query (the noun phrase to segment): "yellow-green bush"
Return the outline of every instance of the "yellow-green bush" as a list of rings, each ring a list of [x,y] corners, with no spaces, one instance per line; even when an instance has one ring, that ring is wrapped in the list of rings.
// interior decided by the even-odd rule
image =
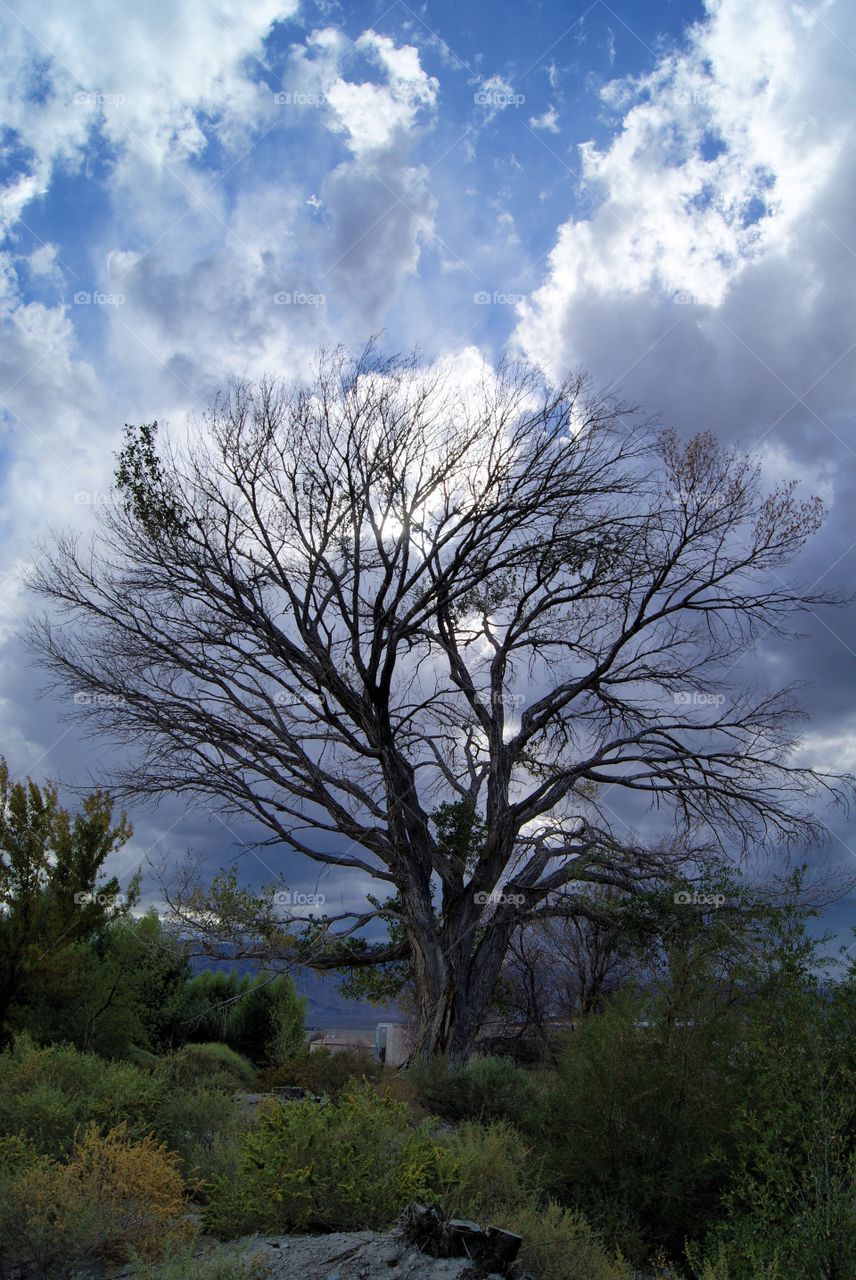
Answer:
[[[323,1106],[311,1101],[268,1104],[242,1139],[237,1176],[216,1181],[205,1221],[212,1233],[224,1239],[251,1231],[315,1230],[322,1231],[388,1227],[408,1203],[427,1198],[445,1199],[456,1174],[455,1160],[448,1148],[433,1138],[427,1124],[413,1125],[406,1104],[378,1095],[370,1084],[349,1086],[337,1102]]]
[[[538,1194],[537,1170],[531,1149],[522,1136],[507,1122],[496,1121],[487,1126],[467,1122],[446,1137],[445,1145],[453,1163],[454,1179],[443,1206],[449,1216],[461,1216],[481,1222],[490,1221],[498,1224]]]
[[[520,1258],[522,1265],[540,1280],[630,1280],[630,1272],[620,1259],[611,1261],[599,1238],[580,1213],[550,1201],[543,1208],[530,1203],[519,1208],[502,1224],[523,1237]]]
[[[20,1037],[12,1048],[0,1054],[0,1136],[25,1134],[44,1155],[62,1156],[70,1151],[79,1126],[94,1123],[104,1130],[124,1122],[130,1134],[141,1138],[152,1130],[156,1110],[163,1096],[162,1086],[146,1071],[130,1063],[108,1061],[67,1046],[38,1048],[26,1037]]]
[[[252,1089],[255,1083],[256,1071],[251,1062],[225,1044],[217,1043],[187,1044],[160,1060],[155,1070],[155,1075],[170,1087],[189,1088],[221,1088],[225,1090]]]
[[[135,1142],[122,1125],[104,1134],[92,1125],[76,1143],[66,1162],[30,1151],[19,1140],[4,1187],[4,1207],[0,1221],[0,1254],[7,1269],[14,1267],[42,1280],[58,1280],[92,1264],[124,1262],[135,1254],[145,1259],[157,1259],[193,1236],[176,1156],[150,1137]]]
[[[301,1086],[316,1094],[325,1094],[335,1097],[353,1081],[381,1079],[382,1067],[367,1050],[345,1049],[333,1052],[323,1047],[313,1052],[303,1052],[282,1065],[259,1072],[260,1088],[267,1089],[285,1086]]]
[[[530,1130],[539,1105],[538,1079],[534,1073],[516,1065],[508,1059],[497,1057],[475,1058],[465,1066],[456,1070],[450,1069],[446,1058],[439,1057],[413,1065],[407,1073],[415,1088],[418,1099],[434,1113],[452,1120],[475,1120],[486,1122],[503,1118],[522,1130]]]
[[[179,1155],[185,1179],[194,1184],[195,1193],[205,1195],[209,1186],[218,1175],[228,1175],[238,1162],[239,1136],[247,1123],[233,1097],[221,1088],[204,1087],[196,1089],[175,1089],[163,1099],[155,1115],[155,1129],[157,1136]]]
[[[132,1269],[133,1280],[266,1280],[271,1274],[272,1269],[266,1255],[260,1251],[234,1253],[224,1246],[215,1246],[199,1256],[186,1247],[167,1261],[156,1263],[138,1262]]]

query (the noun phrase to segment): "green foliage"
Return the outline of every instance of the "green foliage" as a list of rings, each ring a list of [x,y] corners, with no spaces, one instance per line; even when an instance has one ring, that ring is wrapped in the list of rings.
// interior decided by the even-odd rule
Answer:
[[[455,1176],[443,1206],[448,1214],[481,1222],[494,1222],[502,1224],[523,1205],[535,1201],[540,1191],[538,1164],[530,1145],[514,1127],[504,1121],[497,1121],[488,1125],[466,1122],[447,1136],[445,1144],[454,1164]]]
[[[387,927],[387,939],[382,943],[371,943],[359,938],[349,938],[338,945],[343,958],[341,992],[347,999],[389,1003],[399,999],[413,984],[412,957],[407,949],[403,957],[385,961],[380,958],[389,947],[407,946],[400,894],[396,893],[383,901],[368,893],[367,900]],[[435,828],[439,850],[463,875],[471,873],[476,868],[486,833],[486,826],[470,801],[443,802],[430,816]],[[305,945],[324,930],[326,922],[322,919],[307,930],[304,939]],[[364,963],[349,968],[347,961],[350,956],[359,956]],[[364,958],[373,954],[379,957],[375,964],[365,964]]]
[[[230,1093],[221,1088],[203,1087],[167,1089],[155,1113],[154,1128],[158,1136],[170,1149],[178,1154],[185,1179],[194,1186],[197,1193],[203,1195],[216,1177],[228,1175],[237,1162],[239,1137],[245,1126],[238,1104]]]
[[[437,842],[442,854],[458,867],[462,874],[471,873],[477,864],[487,832],[487,827],[470,801],[462,800],[440,804],[431,816],[437,833]]]
[[[311,1101],[269,1104],[243,1138],[237,1176],[216,1183],[206,1217],[207,1228],[221,1238],[257,1231],[325,1231],[388,1227],[406,1205],[416,1200],[443,1196],[454,1174],[454,1163],[447,1149],[432,1138],[427,1123],[413,1125],[406,1104],[379,1095],[370,1085],[353,1086],[335,1103],[320,1105]]]
[[[130,1137],[140,1140],[152,1133],[178,1155],[184,1175],[202,1194],[215,1176],[227,1173],[236,1163],[238,1137],[246,1125],[231,1092],[252,1082],[252,1066],[225,1046],[191,1046],[158,1064],[156,1071],[129,1063],[108,1061],[67,1046],[40,1048],[23,1037],[0,1057],[0,1143],[23,1143],[37,1155],[67,1159],[80,1132],[92,1124],[102,1133],[122,1124]]]
[[[137,426],[125,424],[125,443],[118,453],[115,480],[125,510],[151,537],[186,534],[190,527],[174,488],[170,483],[157,452],[156,443],[158,424],[153,422]]]
[[[205,970],[192,979],[183,993],[184,1007],[182,1021],[183,1038],[194,1041],[221,1040],[260,1066],[278,1066],[303,1049],[306,999],[298,996],[289,975],[272,976],[263,974],[241,976],[236,972]]]
[[[533,1074],[504,1058],[490,1057],[475,1059],[460,1069],[451,1070],[445,1058],[438,1057],[415,1065],[408,1070],[408,1077],[414,1083],[418,1100],[429,1109],[450,1120],[473,1119],[483,1121],[504,1118],[522,1129],[529,1130],[533,1127],[535,1109],[542,1105],[539,1091]]]
[[[97,790],[83,800],[81,811],[74,817],[60,807],[55,788],[11,782],[5,761],[0,760],[0,1043],[9,1040],[14,1029],[27,1025],[33,1009],[45,1001],[66,998],[79,954],[76,944],[97,934],[127,910],[127,904],[118,906],[119,884],[115,878],[98,883],[106,859],[123,846],[132,834],[123,814],[114,825],[112,801]],[[134,885],[127,896],[130,902],[135,892]]]
[[[559,1082],[553,1102],[548,1173],[553,1190],[565,1201],[579,1206],[615,1241],[640,1260],[655,1245],[662,1245],[676,1257],[702,1224],[715,1216],[723,1186],[723,1161],[733,1149],[732,1127],[743,1075],[733,1066],[740,1020],[701,1005],[686,1010],[680,1018],[662,1001],[627,998],[613,1001],[602,1015],[591,1015],[567,1040],[559,1065]]]
[[[856,1273],[856,980],[852,977],[822,992],[792,947],[790,966],[781,966],[774,990],[766,992],[746,1047],[751,1083],[736,1115],[737,1156],[726,1196],[727,1216],[713,1232],[712,1254],[731,1280],[755,1280],[756,1275],[798,1275],[806,1280],[832,1280]]]
[[[78,1127],[94,1123],[104,1131],[123,1122],[132,1136],[142,1138],[153,1129],[156,1112],[162,1097],[162,1088],[149,1073],[130,1063],[109,1062],[67,1046],[40,1048],[23,1036],[0,1056],[0,1136],[26,1135],[40,1154],[60,1157],[70,1152]]]
[[[544,1207],[529,1203],[510,1216],[506,1225],[524,1238],[519,1257],[522,1265],[540,1280],[631,1280],[631,1272],[619,1257],[611,1261],[601,1240],[581,1214],[554,1201],[548,1201]]]
[[[150,1137],[134,1142],[122,1126],[103,1134],[93,1125],[77,1140],[67,1159],[61,1162],[45,1155],[28,1158],[18,1151],[11,1174],[4,1176],[3,1207],[0,1211],[0,1253],[5,1271],[22,1268],[27,1275],[43,1280],[59,1280],[94,1264],[122,1263],[135,1253],[155,1260],[193,1235],[176,1158]]]
[[[412,981],[412,967],[409,957],[349,967],[347,961],[349,957],[358,956],[362,958],[375,954],[379,956],[390,947],[403,946],[406,938],[401,912],[402,906],[400,895],[396,893],[383,901],[371,894],[367,894],[367,899],[387,928],[387,939],[382,943],[376,944],[359,937],[351,937],[336,944],[343,958],[343,966],[339,971],[343,976],[338,990],[346,999],[384,1004],[397,1000]],[[305,934],[305,942],[309,942],[313,933],[318,933],[326,926],[326,918],[322,918]]]
[[[107,1057],[127,1057],[141,1049],[167,1050],[177,1037],[190,969],[183,947],[167,932],[154,910],[139,918],[124,916],[109,923],[97,936],[75,944],[63,991],[45,992],[41,1001],[28,1012],[27,1027],[40,1041],[62,1041]]]
[[[267,1280],[273,1271],[265,1255],[260,1251],[235,1253],[222,1245],[207,1249],[201,1256],[186,1248],[168,1260],[155,1264],[139,1261],[131,1270],[131,1280]]]
[[[324,1047],[311,1052],[305,1051],[282,1066],[260,1075],[260,1082],[266,1089],[282,1086],[301,1086],[316,1094],[325,1094],[336,1098],[349,1084],[366,1080],[377,1081],[382,1077],[382,1067],[367,1050],[355,1049],[330,1050]]]
[[[187,1088],[205,1087],[229,1091],[252,1088],[255,1080],[255,1070],[250,1062],[227,1045],[219,1043],[187,1044],[159,1062],[156,1068],[156,1076],[170,1087]]]

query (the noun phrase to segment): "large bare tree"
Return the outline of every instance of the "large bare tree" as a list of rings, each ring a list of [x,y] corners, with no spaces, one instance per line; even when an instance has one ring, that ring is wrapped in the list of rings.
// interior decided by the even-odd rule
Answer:
[[[817,791],[838,792],[837,782],[795,764],[792,691],[764,692],[734,684],[735,664],[760,636],[790,631],[792,615],[830,598],[782,583],[780,573],[820,523],[819,501],[798,502],[790,485],[763,496],[754,462],[702,435],[684,448],[576,377],[551,388],[530,368],[512,365],[464,379],[451,364],[423,368],[415,357],[382,361],[370,350],[356,362],[341,351],[322,354],[306,384],[233,385],[182,444],[159,440],[154,425],[128,431],[117,473],[117,496],[89,547],[68,535],[46,552],[32,584],[54,607],[33,627],[36,648],[63,688],[89,693],[75,710],[134,749],[133,766],[112,782],[128,794],[195,793],[257,820],[267,843],[370,877],[393,899],[401,933],[391,946],[353,949],[353,963],[409,957],[419,1003],[418,1051],[466,1059],[514,931],[527,916],[583,909],[587,887],[605,884],[630,893],[707,847],[812,838]],[[671,835],[653,846],[632,835],[613,811],[623,793],[672,813]],[[326,925],[327,961],[347,953],[332,946],[377,914],[369,907]]]

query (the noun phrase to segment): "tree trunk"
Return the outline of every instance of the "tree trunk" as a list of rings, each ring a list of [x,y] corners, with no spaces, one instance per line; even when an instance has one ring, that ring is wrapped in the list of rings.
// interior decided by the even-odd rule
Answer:
[[[489,1009],[501,968],[512,926],[504,921],[495,923],[478,945],[474,946],[472,929],[466,919],[458,922],[453,939],[446,930],[439,937],[432,927],[430,939],[423,935],[413,949],[417,955],[423,950],[430,953],[430,963],[416,966],[431,974],[433,981],[426,983],[416,981],[420,995],[416,1038],[409,1060],[414,1062],[442,1054],[454,1068],[466,1064]]]

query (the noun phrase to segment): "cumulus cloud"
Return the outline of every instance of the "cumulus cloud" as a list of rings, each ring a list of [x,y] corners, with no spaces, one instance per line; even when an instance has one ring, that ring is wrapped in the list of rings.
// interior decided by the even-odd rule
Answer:
[[[2,212],[12,221],[37,195],[45,194],[57,165],[78,166],[94,134],[119,151],[130,148],[154,165],[202,153],[210,135],[233,140],[255,118],[261,89],[244,64],[261,53],[261,44],[272,23],[294,14],[298,0],[251,0],[237,8],[223,2],[202,5],[158,0],[128,9],[100,0],[87,0],[86,9],[48,0],[36,12],[22,0],[13,0],[0,11],[2,105],[5,123],[29,159],[6,195]]]
[[[368,30],[355,42],[355,49],[367,56],[381,68],[385,75],[385,83],[362,82],[352,83],[339,76],[326,92],[326,99],[334,117],[334,127],[344,135],[350,150],[358,157],[369,156],[389,149],[401,135],[413,129],[421,112],[435,106],[439,82],[424,72],[420,65],[418,51],[412,46],[397,47],[390,38]]]
[[[685,49],[663,55],[648,75],[606,85],[603,104],[617,114],[611,141],[581,146],[584,193],[594,204],[590,214],[569,216],[559,229],[540,286],[521,309],[515,339],[523,351],[556,374],[578,365],[688,435],[704,428],[760,451],[767,478],[798,477],[805,492],[821,492],[831,508],[826,526],[811,544],[797,571],[803,580],[828,588],[853,579],[852,513],[856,483],[853,393],[856,351],[851,298],[856,294],[856,237],[851,198],[856,178],[856,129],[852,101],[856,11],[837,0],[810,8],[784,0],[709,0],[707,17],[690,31]],[[814,683],[805,698],[815,721],[816,762],[840,766],[851,754],[839,746],[853,724],[852,665],[856,642],[852,613],[806,617],[807,642],[789,648],[770,635],[759,643],[755,659],[777,683],[807,677]]]
[[[823,19],[782,0],[715,0],[705,21],[692,28],[686,51],[664,55],[650,75],[607,85],[603,99],[621,114],[618,131],[608,146],[582,145],[583,183],[596,203],[590,218],[570,217],[559,229],[545,277],[522,314],[516,337],[528,354],[555,369],[583,362],[611,380],[627,378],[654,408],[686,411],[695,385],[713,425],[735,432],[734,410],[739,410],[745,432],[771,424],[816,377],[814,396],[831,401],[844,370],[829,369],[846,350],[843,295],[856,278],[843,199],[854,178],[856,127],[847,106],[852,90],[852,59],[844,48],[854,24],[852,10],[839,3],[828,4]]]

